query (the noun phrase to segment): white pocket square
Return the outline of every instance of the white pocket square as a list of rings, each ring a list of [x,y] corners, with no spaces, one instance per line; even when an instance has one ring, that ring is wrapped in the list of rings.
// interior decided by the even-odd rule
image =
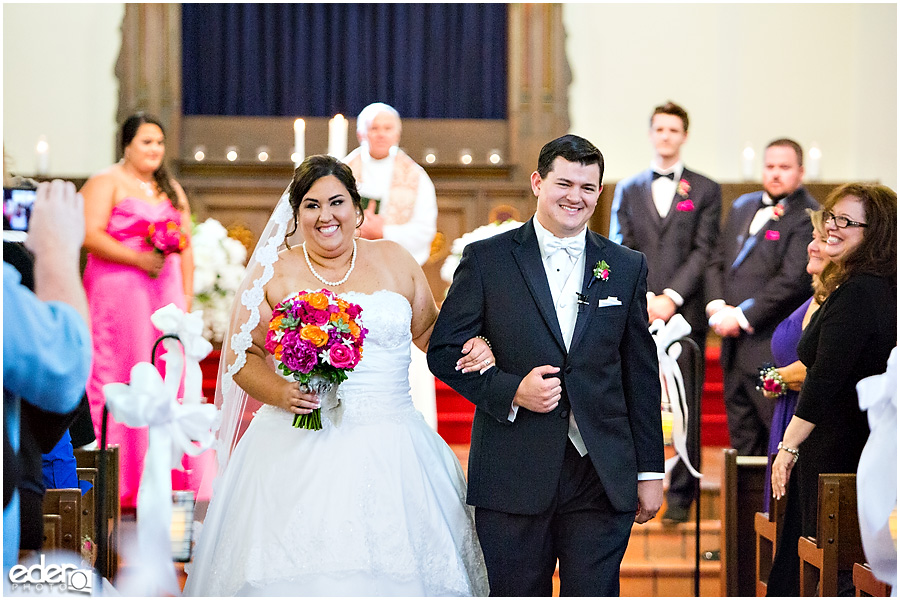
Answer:
[[[623,303],[616,297],[609,297],[604,299],[599,299],[598,304],[598,308],[602,308],[612,306],[617,306]]]

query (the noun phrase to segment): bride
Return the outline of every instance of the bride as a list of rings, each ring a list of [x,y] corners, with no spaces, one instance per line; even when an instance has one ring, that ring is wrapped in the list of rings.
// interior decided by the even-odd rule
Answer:
[[[184,595],[209,596],[237,595],[444,596],[487,595],[486,572],[470,506],[465,505],[465,480],[456,456],[413,407],[407,375],[411,344],[426,349],[438,311],[423,272],[412,256],[394,242],[355,239],[363,215],[351,169],[331,156],[311,156],[297,168],[292,183],[277,206],[250,261],[241,300],[233,311],[230,345],[224,348],[217,397],[223,412],[219,451],[220,474],[186,582]],[[319,398],[276,373],[273,358],[263,349],[273,306],[301,291],[324,288],[362,307],[361,322],[368,330],[362,360],[338,388],[342,418],[322,406],[322,430],[296,429],[290,425],[295,415],[309,413],[319,405]],[[456,367],[475,376],[491,367],[493,356],[482,338],[466,342]],[[239,436],[250,396],[263,403],[243,435]],[[299,230],[305,243],[291,246],[284,239]]]

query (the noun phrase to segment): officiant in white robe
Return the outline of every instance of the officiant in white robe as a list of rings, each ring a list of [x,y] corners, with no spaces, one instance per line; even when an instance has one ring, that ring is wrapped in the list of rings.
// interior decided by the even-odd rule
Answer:
[[[357,137],[361,145],[343,160],[352,169],[361,196],[370,200],[365,209],[365,220],[360,230],[361,237],[368,239],[387,239],[397,242],[409,251],[420,265],[424,265],[430,254],[432,242],[436,233],[437,207],[435,188],[424,169],[399,148],[401,121],[397,111],[385,103],[373,103],[362,110],[357,119]],[[424,353],[413,346],[410,368],[411,395],[415,406],[433,428],[437,429],[434,376],[429,371]]]

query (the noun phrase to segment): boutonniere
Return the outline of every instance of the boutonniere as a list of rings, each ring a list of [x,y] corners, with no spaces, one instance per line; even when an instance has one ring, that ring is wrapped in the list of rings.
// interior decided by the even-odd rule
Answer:
[[[687,180],[682,178],[679,182],[677,190],[677,194],[684,198],[687,198],[691,188],[690,184]]]
[[[694,204],[690,199],[686,199],[686,200],[678,202],[676,205],[676,210],[685,212],[689,212],[694,210]]]
[[[782,202],[778,202],[773,208],[773,213],[771,219],[773,221],[778,221],[785,213],[785,207]]]
[[[592,276],[591,280],[588,285],[588,289],[597,279],[607,281],[611,270],[609,266],[605,260],[600,260],[594,267],[592,272]]]
[[[767,230],[765,233],[765,239],[773,241],[776,241],[780,239],[780,232],[776,230]]]

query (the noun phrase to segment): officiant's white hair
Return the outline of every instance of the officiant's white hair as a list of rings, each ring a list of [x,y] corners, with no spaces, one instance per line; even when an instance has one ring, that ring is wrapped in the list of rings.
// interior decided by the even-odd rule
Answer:
[[[382,112],[386,112],[396,117],[399,121],[401,120],[398,111],[389,105],[380,102],[376,102],[365,107],[360,113],[357,119],[357,132],[358,136],[366,137],[368,129],[375,117]]]

